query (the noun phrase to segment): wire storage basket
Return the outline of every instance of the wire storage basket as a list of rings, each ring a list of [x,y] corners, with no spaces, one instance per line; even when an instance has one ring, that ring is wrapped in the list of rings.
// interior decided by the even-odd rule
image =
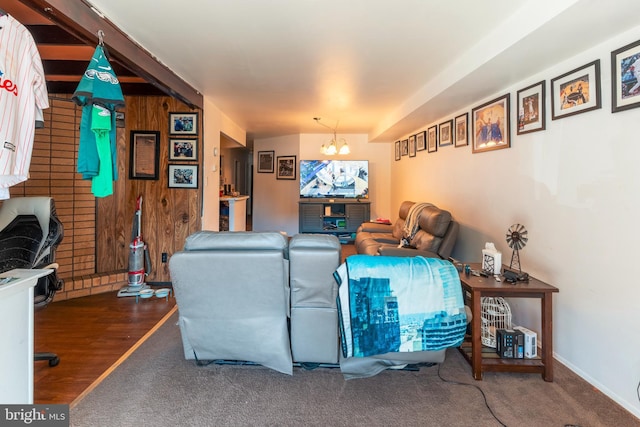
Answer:
[[[510,329],[512,326],[512,319],[510,305],[501,297],[481,297],[481,338],[482,344],[489,347],[496,348],[496,329]]]

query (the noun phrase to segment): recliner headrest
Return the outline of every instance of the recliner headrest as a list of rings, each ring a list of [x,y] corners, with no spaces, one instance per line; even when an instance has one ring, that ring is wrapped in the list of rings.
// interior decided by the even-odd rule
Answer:
[[[420,229],[421,229],[437,237],[443,237],[446,233],[452,218],[450,212],[440,209],[435,206],[426,206],[422,211],[418,220]]]

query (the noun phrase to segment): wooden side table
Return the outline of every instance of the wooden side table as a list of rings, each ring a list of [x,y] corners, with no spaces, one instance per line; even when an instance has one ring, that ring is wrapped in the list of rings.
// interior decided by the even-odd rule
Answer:
[[[527,283],[523,282],[512,284],[503,280],[499,282],[493,277],[486,277],[470,275],[460,272],[460,279],[467,301],[472,311],[473,317],[471,324],[471,336],[467,338],[460,348],[460,350],[467,361],[471,364],[473,376],[476,380],[482,380],[482,373],[486,371],[507,372],[541,373],[544,380],[549,382],[553,381],[552,294],[559,290],[555,287],[531,277]],[[499,358],[494,351],[483,351],[481,339],[481,297],[539,298],[541,302],[541,318],[542,336],[537,338],[542,344],[541,354],[538,358],[526,359],[515,359]],[[472,264],[471,269],[481,269],[480,264]]]

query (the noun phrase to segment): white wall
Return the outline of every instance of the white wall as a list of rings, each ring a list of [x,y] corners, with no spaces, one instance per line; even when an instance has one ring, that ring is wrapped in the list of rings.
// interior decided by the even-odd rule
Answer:
[[[254,170],[254,182],[253,229],[260,231],[270,230],[285,231],[290,235],[298,234],[298,216],[299,180],[277,180],[275,172],[272,174],[258,173]],[[354,160],[369,160],[371,218],[384,217],[388,218],[392,213],[390,207],[390,169],[389,144],[381,143],[369,143],[366,134],[340,134],[339,137],[347,140],[351,151],[350,155],[341,155],[339,159]],[[321,145],[327,143],[331,136],[326,134],[302,134],[275,138],[254,140],[254,164],[257,164],[257,152],[275,150],[275,156],[297,155],[297,168],[301,159],[308,160],[327,158],[319,153]]]
[[[203,170],[200,175],[202,179],[203,208],[202,225],[203,230],[219,230],[219,197],[220,175],[219,169],[220,157],[220,138],[223,133],[246,147],[246,132],[232,121],[209,99],[205,97],[203,113],[203,134],[202,138],[203,150],[203,160],[202,164]],[[218,154],[214,156],[214,148]]]
[[[253,205],[252,226],[254,231],[283,231],[291,236],[298,233],[298,212],[297,207],[299,187],[298,180],[276,180],[277,156],[296,156],[296,162],[300,160],[299,153],[300,135],[290,135],[282,137],[254,140],[253,162],[255,166],[253,178]],[[257,157],[259,151],[274,151],[274,173],[257,173]]]
[[[640,378],[640,288],[634,279],[640,238],[640,188],[638,124],[640,120],[640,108],[612,114],[610,52],[640,38],[640,26],[631,31],[596,46],[498,93],[487,99],[470,99],[466,109],[454,112],[436,122],[443,122],[505,93],[511,93],[511,148],[476,154],[472,154],[471,148],[440,147],[436,153],[418,152],[415,158],[404,157],[392,165],[392,181],[395,192],[391,194],[391,205],[397,207],[404,200],[427,201],[450,210],[461,223],[461,231],[453,256],[468,262],[479,262],[484,241],[494,241],[507,264],[512,254],[505,241],[505,234],[510,224],[523,223],[529,231],[529,241],[520,254],[523,270],[559,288],[559,293],[554,295],[554,351],[556,358],[640,418],[637,389]],[[552,121],[550,105],[550,80],[596,59],[601,61],[602,109]],[[514,106],[517,91],[541,80],[547,80],[547,130],[520,136],[515,133],[516,114]],[[510,300],[515,322],[540,332],[538,300]],[[421,131],[435,123],[426,123]]]

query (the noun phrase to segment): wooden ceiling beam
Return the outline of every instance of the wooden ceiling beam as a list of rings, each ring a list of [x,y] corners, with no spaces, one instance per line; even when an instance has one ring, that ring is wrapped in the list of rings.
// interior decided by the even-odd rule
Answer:
[[[97,33],[101,30],[104,34],[104,43],[111,58],[115,59],[164,93],[174,97],[192,108],[203,108],[203,97],[200,93],[165,66],[159,62],[147,51],[132,40],[123,32],[107,19],[99,15],[89,4],[82,0],[18,0],[22,3],[43,15],[59,26],[90,46],[98,43]],[[90,59],[91,55],[86,58],[86,62]]]

